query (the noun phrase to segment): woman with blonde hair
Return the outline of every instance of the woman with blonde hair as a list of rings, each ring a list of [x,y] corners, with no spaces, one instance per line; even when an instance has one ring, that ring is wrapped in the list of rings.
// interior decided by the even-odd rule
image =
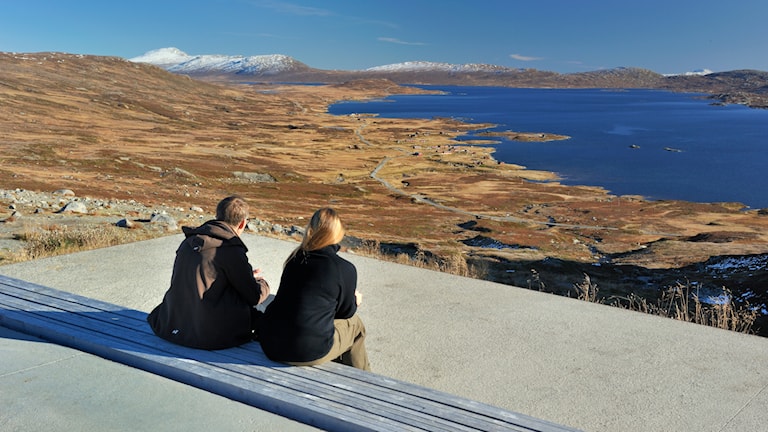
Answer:
[[[357,275],[355,265],[337,255],[345,232],[338,214],[332,208],[321,208],[315,212],[307,226],[301,245],[293,251],[285,262],[279,288],[273,301],[267,308],[261,322],[258,338],[265,353],[270,359],[296,365],[314,365],[334,360],[364,370],[370,370],[365,344],[365,327],[356,312],[362,298],[356,289]]]

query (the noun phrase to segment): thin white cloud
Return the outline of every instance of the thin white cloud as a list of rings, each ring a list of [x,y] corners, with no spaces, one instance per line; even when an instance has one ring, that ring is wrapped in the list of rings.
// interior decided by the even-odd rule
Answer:
[[[267,0],[265,1],[260,1],[253,3],[257,6],[271,9],[281,13],[304,16],[327,16],[334,15],[333,12],[324,9],[307,6],[304,6],[292,3],[277,1]]]
[[[390,22],[354,16],[349,16],[337,13],[331,10],[302,5],[278,0],[255,0],[250,2],[253,6],[269,9],[279,13],[301,16],[334,17],[354,22],[354,23],[374,25],[396,29],[401,28],[398,24]]]
[[[379,41],[403,45],[420,46],[426,45],[425,43],[419,42],[409,42],[400,40],[395,38],[383,37],[379,37],[378,39]]]
[[[543,58],[541,57],[536,57],[526,56],[518,54],[510,54],[510,58],[521,61],[534,61],[543,60]]]
[[[238,32],[223,32],[222,34],[229,36],[233,36],[243,38],[265,38],[269,39],[292,40],[299,40],[297,37],[281,35],[270,33],[260,33]]]

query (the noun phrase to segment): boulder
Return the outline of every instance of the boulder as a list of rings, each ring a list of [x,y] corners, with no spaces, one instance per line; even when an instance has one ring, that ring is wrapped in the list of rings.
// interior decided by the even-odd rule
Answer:
[[[62,213],[70,213],[87,214],[88,210],[85,204],[79,201],[71,201],[65,205],[59,212]]]

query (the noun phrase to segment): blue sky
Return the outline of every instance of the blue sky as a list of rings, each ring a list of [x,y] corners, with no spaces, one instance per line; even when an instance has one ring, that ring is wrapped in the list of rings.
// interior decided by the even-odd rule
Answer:
[[[768,0],[653,0],[633,1],[611,0],[429,0],[330,0],[322,2],[302,0],[25,0],[3,2],[0,8],[0,51],[13,52],[53,51],[132,58],[158,48],[175,47],[191,55],[206,54],[246,55],[285,54],[315,68],[353,70],[408,61],[431,61],[457,64],[480,63],[563,72],[578,72],[623,66],[643,67],[661,73],[678,73],[700,69],[720,70],[753,69],[768,71]]]

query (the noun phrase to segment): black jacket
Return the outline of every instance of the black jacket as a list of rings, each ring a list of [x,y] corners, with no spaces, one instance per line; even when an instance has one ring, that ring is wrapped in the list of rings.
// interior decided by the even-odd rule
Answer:
[[[267,308],[259,332],[259,340],[266,355],[272,360],[290,362],[304,362],[316,360],[326,355],[332,347],[334,332],[334,319],[347,319],[353,316],[357,309],[355,296],[357,273],[353,264],[338,256],[339,245],[333,245],[308,253],[300,251],[286,263],[275,299]]]
[[[205,349],[220,349],[236,346],[251,340],[251,308],[259,302],[262,285],[267,285],[264,280],[257,281],[253,276],[253,269],[246,256],[247,248],[231,227],[220,221],[213,220],[196,228],[182,227],[186,237],[177,250],[170,287],[159,305],[150,313],[147,319],[154,332],[166,340],[189,347]]]

